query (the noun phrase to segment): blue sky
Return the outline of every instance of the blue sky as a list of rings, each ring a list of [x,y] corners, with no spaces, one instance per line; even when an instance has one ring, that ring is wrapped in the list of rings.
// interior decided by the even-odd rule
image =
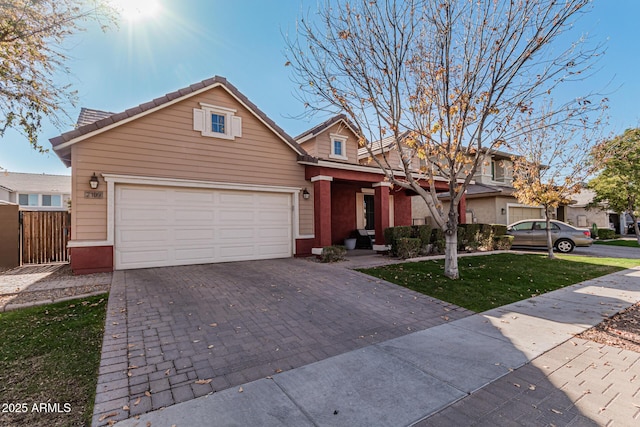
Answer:
[[[96,26],[68,40],[69,66],[73,74],[60,76],[78,91],[78,106],[66,108],[74,122],[81,107],[118,112],[215,75],[224,76],[288,133],[294,136],[325,119],[321,117],[312,120],[293,118],[303,112],[303,107],[295,97],[296,86],[291,82],[290,69],[286,67],[284,33],[294,35],[296,18],[316,8],[316,0],[282,0],[278,1],[236,0],[232,1],[208,0],[158,0],[161,9],[156,16],[129,22],[123,20],[118,28],[103,33]],[[640,12],[640,0],[596,0],[594,10],[580,22],[578,30],[585,31],[598,40],[606,41],[607,52],[597,66],[597,75],[583,84],[585,93],[605,88],[610,100],[610,123],[607,131],[618,133],[629,127],[640,126],[640,79],[640,26],[636,23]],[[17,172],[71,174],[53,152],[42,154],[33,151],[23,136],[9,131],[0,141],[0,167]],[[48,148],[48,139],[62,133],[47,122],[40,135],[41,143]],[[62,131],[71,130],[72,121]]]

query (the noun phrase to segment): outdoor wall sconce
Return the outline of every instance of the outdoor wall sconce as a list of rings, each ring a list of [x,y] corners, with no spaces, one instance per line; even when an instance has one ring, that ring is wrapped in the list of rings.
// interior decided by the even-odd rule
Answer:
[[[302,193],[303,199],[308,200],[310,198],[310,194],[306,188],[304,188]]]
[[[501,208],[501,214],[504,215],[506,214],[506,212],[505,208]]]
[[[89,181],[91,189],[95,190],[96,189],[98,188],[99,184],[99,180],[95,173],[95,171]]]

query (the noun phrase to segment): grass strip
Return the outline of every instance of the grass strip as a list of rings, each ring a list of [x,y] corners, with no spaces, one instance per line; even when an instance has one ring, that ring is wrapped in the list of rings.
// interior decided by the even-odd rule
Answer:
[[[640,247],[637,242],[636,240],[611,240],[603,241],[597,240],[593,243],[595,244],[602,245],[614,246],[627,247],[632,247],[636,248]]]
[[[59,426],[89,426],[91,422],[101,351],[108,294],[0,313],[0,405],[0,425]]]
[[[390,265],[375,268],[361,269],[359,271],[476,312],[480,312],[545,293],[583,281],[639,265],[640,260],[613,258],[603,258],[563,255],[551,260],[542,254],[525,254],[505,253],[479,256],[462,257],[458,259],[460,276],[460,280],[452,280],[444,276],[444,260],[431,260]]]

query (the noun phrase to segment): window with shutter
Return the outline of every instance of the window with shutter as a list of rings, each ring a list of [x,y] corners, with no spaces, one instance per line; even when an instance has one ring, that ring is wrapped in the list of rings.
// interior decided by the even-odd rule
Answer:
[[[193,130],[200,132],[202,136],[212,137],[233,140],[237,137],[242,137],[242,121],[241,117],[235,116],[236,110],[226,108],[202,103],[200,103],[201,108],[194,108],[193,113]]]

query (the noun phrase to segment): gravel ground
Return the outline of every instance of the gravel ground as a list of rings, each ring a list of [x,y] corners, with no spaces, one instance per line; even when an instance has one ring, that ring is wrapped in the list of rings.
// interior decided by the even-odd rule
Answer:
[[[92,295],[109,291],[111,280],[111,273],[102,273],[80,276],[74,276],[68,264],[58,264],[54,265],[30,265],[0,272],[0,312],[30,305],[40,305],[78,297]]]

